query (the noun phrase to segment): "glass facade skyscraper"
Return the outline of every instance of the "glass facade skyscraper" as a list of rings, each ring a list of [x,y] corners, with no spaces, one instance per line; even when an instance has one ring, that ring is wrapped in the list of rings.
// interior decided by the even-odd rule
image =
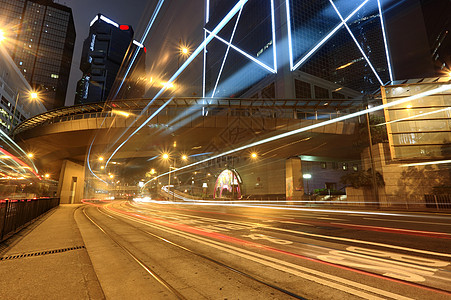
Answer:
[[[121,25],[99,13],[92,21],[90,25],[89,37],[84,42],[80,68],[83,73],[83,77],[78,83],[75,104],[89,103],[106,101],[107,99],[115,96],[109,94],[112,92],[122,97],[142,97],[145,89],[133,84],[130,75],[125,85],[116,82],[121,75],[125,75],[125,72],[121,72],[121,66],[124,62],[124,67],[131,61],[134,53],[139,50],[138,54],[135,60],[135,69],[145,69],[145,47],[133,39],[134,32],[131,26],[127,25]],[[118,89],[121,89],[120,94]]]
[[[341,99],[361,97],[378,91],[380,86],[392,81],[389,54],[383,17],[384,5],[390,5],[391,0],[382,1],[374,0],[338,0],[334,1],[322,0],[309,1],[287,0],[250,0],[207,47],[205,65],[205,96],[230,96],[256,98],[288,98]],[[219,1],[207,0],[206,35],[217,25],[236,1]]]
[[[70,8],[56,3],[50,0],[0,0],[1,9],[0,16],[7,40],[6,46],[19,69],[34,88],[39,91],[41,100],[47,109],[51,109],[64,106],[76,34],[72,12]]]

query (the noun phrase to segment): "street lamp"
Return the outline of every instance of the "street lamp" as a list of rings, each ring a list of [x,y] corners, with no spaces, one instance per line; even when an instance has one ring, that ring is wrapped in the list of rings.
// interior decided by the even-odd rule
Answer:
[[[168,185],[168,189],[170,192],[171,178],[171,171],[173,168],[174,172],[174,176],[175,178],[176,164],[176,159],[175,157],[172,161],[173,166],[171,166],[170,157],[168,153],[163,153],[162,157],[163,159],[168,161],[169,163],[169,172]],[[188,156],[184,154],[181,157],[182,160],[185,161],[188,159]],[[174,183],[173,196],[173,201],[175,201],[175,185]]]
[[[177,70],[180,66],[180,57],[185,57],[189,55],[190,53],[190,52],[189,48],[182,44],[181,38],[179,41],[179,50],[178,61],[178,65]]]
[[[307,173],[305,174],[303,174],[303,178],[306,179],[307,185],[307,193],[309,197],[310,200],[309,182],[309,179],[313,178],[312,177],[312,175]]]
[[[18,105],[19,102],[20,92],[17,92],[15,104],[13,113],[12,118],[12,123],[14,126],[14,120],[16,113],[16,112]],[[32,92],[29,92],[29,97],[31,100],[35,100],[38,99],[38,93],[34,91],[30,91]],[[13,126],[11,126],[11,131],[13,128]],[[1,39],[1,33],[0,35],[0,41]],[[19,120],[20,122],[20,118],[18,118]]]

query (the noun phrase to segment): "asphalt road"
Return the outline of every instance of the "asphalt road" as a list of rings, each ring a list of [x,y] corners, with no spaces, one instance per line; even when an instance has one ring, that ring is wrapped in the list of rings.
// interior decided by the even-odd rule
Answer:
[[[193,299],[396,299],[451,299],[451,214],[368,211],[351,211],[318,209],[272,205],[215,205],[203,202],[189,203],[114,201],[87,203],[83,216],[78,216],[79,222],[85,217],[84,225],[80,228],[98,276],[107,297],[120,298],[121,294],[116,287],[121,282],[125,296],[128,290],[153,289],[143,294],[153,293],[152,299],[180,298]],[[91,240],[85,238],[87,229],[97,233],[99,237]],[[101,252],[97,244],[103,239],[109,239],[112,245],[104,245]],[[117,263],[115,268],[108,265]],[[110,248],[114,255],[108,254]]]

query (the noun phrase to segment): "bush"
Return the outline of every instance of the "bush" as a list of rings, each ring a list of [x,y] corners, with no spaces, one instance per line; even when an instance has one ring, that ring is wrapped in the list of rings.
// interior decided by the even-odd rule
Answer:
[[[368,171],[360,171],[352,173],[347,174],[341,177],[340,181],[341,183],[354,188],[362,188],[360,187],[368,188],[372,188],[373,186],[372,174],[371,169],[366,170]],[[376,171],[376,180],[377,186],[381,187],[385,185],[385,183],[382,174]]]

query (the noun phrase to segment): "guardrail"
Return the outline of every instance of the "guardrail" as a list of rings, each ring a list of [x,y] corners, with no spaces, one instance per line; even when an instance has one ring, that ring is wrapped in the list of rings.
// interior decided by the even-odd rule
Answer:
[[[0,242],[8,238],[30,223],[34,219],[53,208],[59,205],[60,199],[58,198],[41,198],[39,199],[4,200],[0,200]]]
[[[449,194],[440,194],[436,195],[430,194],[425,194],[424,197],[425,197],[426,207],[428,208],[445,209],[451,209],[451,195]]]

